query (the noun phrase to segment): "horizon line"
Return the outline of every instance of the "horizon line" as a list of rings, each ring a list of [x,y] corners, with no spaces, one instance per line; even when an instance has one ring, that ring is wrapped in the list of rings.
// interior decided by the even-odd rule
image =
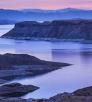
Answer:
[[[74,9],[87,10],[92,10],[91,8],[80,8],[74,7],[76,8],[72,7],[66,7],[64,8],[60,8],[54,9],[50,9],[38,8],[23,8],[19,9],[21,8],[16,9],[12,8],[0,8],[1,11],[1,9],[4,10],[28,10],[26,9],[33,10],[31,9],[35,10],[37,9],[38,10],[57,10],[70,9]]]

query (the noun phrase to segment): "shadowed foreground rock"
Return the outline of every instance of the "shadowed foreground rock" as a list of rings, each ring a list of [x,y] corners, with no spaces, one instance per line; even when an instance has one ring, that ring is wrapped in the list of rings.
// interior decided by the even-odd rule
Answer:
[[[80,89],[74,92],[73,94],[79,96],[92,96],[92,86],[88,87],[85,88],[81,89]]]
[[[48,99],[28,99],[14,98],[0,98],[0,102],[92,102],[92,87],[88,87],[86,88],[80,89],[76,91],[75,91],[72,93],[65,93],[59,94]],[[79,93],[81,93],[80,90],[84,92],[85,93],[80,94],[79,96]],[[78,95],[76,93],[77,91]],[[90,93],[89,95],[87,94]],[[86,94],[88,95],[85,95]]]
[[[32,85],[24,85],[17,83],[10,83],[12,84],[8,84],[1,86],[0,87],[0,97],[19,97],[24,95],[30,92],[32,92],[40,88],[37,87]]]
[[[92,86],[90,87],[88,87],[77,90],[72,93],[65,93],[59,94],[55,96],[54,96],[47,100],[49,101],[46,102],[92,102]]]
[[[92,96],[86,96],[88,97],[84,96],[80,96],[74,95],[67,93],[62,93],[64,94],[59,94],[49,99],[47,102],[92,102]]]

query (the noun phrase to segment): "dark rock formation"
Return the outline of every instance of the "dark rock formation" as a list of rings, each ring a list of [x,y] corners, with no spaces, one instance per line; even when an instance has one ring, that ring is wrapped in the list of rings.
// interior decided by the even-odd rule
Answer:
[[[33,102],[31,101],[32,100],[28,101],[26,99],[14,98],[0,98],[0,102]]]
[[[73,93],[74,95],[81,96],[92,96],[92,86],[84,88],[78,90]]]
[[[77,39],[88,40],[92,39],[92,20],[60,20],[62,21],[58,21],[46,22],[40,23],[33,21],[27,21],[15,24],[15,27],[10,31],[1,37],[6,38],[22,39]]]
[[[8,54],[0,55],[0,77],[1,79],[10,80],[16,78],[21,78],[30,76],[34,76],[44,74],[58,69],[62,67],[70,65],[70,64],[55,62],[53,62],[41,60],[33,56],[32,56],[25,54],[10,54],[6,53]]]
[[[30,92],[32,92],[38,89],[38,87],[31,85],[22,85],[18,83],[10,83],[12,84],[8,84],[1,86],[0,87],[0,97],[19,97],[24,95]]]
[[[92,86],[90,87],[88,87],[77,90],[72,93],[65,93],[59,94],[55,96],[54,96],[47,100],[49,101],[46,102],[92,102]],[[43,102],[44,102],[44,101],[43,100]]]
[[[25,54],[11,54],[7,53],[3,55],[0,55],[0,68],[2,69],[3,68],[4,70],[5,67],[10,69],[11,65],[12,66],[14,67],[15,65],[15,67],[23,65],[46,65],[55,67],[59,67],[68,65],[70,64],[55,62],[53,62],[41,60],[33,56]]]
[[[59,94],[48,99],[49,100],[42,99],[44,100],[36,100],[32,102],[92,102],[92,85],[91,87],[87,87],[82,89],[77,90],[72,93],[65,93]]]
[[[45,101],[45,102],[92,102],[92,96],[77,96],[67,93],[65,94],[64,92],[63,94],[59,94],[49,99],[48,101]],[[44,102],[44,101],[43,102]]]
[[[4,98],[0,98],[0,102],[92,102],[92,87],[86,87],[88,88],[84,88],[76,91],[72,93],[62,93],[54,96],[48,99],[28,99],[14,98],[6,98],[8,99]],[[83,91],[82,96],[80,90]],[[74,93],[77,92],[78,92],[78,94]],[[89,96],[88,93],[88,92],[90,92]],[[80,96],[79,94],[80,92]]]

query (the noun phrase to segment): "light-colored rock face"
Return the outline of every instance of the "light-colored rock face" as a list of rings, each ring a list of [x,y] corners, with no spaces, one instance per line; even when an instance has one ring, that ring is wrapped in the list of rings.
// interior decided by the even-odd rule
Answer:
[[[92,20],[67,20],[65,21],[58,21],[46,22],[42,23],[27,21],[19,23],[16,24],[14,28],[15,29],[13,29],[6,34],[1,37],[14,38],[19,39],[17,38],[24,39],[39,38],[50,38],[65,39],[92,39]]]

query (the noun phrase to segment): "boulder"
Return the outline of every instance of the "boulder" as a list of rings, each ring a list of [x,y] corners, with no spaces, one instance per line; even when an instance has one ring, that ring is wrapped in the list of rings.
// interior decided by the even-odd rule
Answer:
[[[0,86],[0,97],[19,97],[24,95],[30,92],[32,92],[40,88],[32,85],[23,85],[19,83],[12,83],[10,84],[6,84],[2,86]]]

